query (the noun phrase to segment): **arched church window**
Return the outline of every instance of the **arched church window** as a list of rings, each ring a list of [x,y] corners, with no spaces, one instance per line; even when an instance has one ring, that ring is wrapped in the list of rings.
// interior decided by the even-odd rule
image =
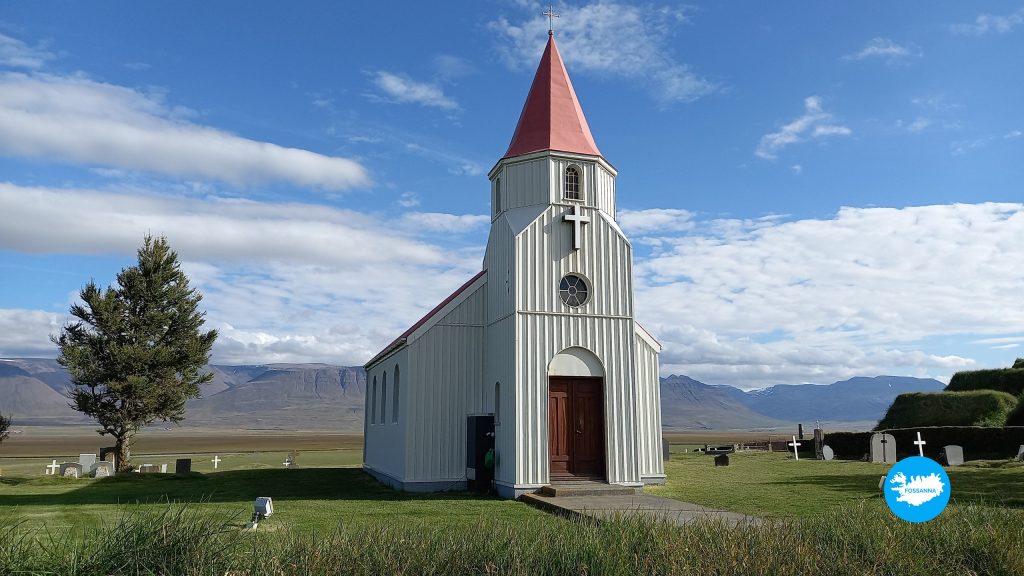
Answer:
[[[387,388],[387,374],[385,370],[382,377],[381,400],[380,424],[386,424],[386,402],[387,396],[386,392]]]
[[[370,424],[376,424],[377,396],[377,379],[374,375],[372,385],[372,393],[370,396],[370,411],[369,409]]]
[[[494,421],[495,425],[500,424],[500,383],[496,381],[494,388]]]
[[[589,298],[590,292],[589,288],[585,280],[580,276],[572,274],[568,274],[561,279],[559,286],[559,295],[563,303],[571,307],[576,307],[581,306],[587,302]]]
[[[564,196],[566,199],[577,200],[581,200],[580,187],[580,177],[578,169],[574,166],[568,166],[565,171]]]
[[[396,364],[394,370],[393,404],[392,413],[392,423],[397,423],[399,418],[400,374],[398,363]]]

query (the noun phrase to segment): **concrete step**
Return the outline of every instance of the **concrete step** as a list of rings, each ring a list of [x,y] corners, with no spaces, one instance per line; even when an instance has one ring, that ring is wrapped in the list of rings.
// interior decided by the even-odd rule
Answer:
[[[642,489],[638,488],[594,482],[567,482],[565,483],[556,483],[544,486],[541,490],[541,495],[549,497],[590,496],[615,495],[634,495],[642,493]]]

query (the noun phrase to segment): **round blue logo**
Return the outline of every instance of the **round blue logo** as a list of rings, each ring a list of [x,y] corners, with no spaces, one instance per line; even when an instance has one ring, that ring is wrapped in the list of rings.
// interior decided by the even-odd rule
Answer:
[[[925,457],[917,456],[906,458],[893,466],[886,477],[883,488],[886,502],[893,513],[902,519],[911,522],[926,522],[938,516],[945,508],[949,501],[951,488],[947,474],[937,462]]]

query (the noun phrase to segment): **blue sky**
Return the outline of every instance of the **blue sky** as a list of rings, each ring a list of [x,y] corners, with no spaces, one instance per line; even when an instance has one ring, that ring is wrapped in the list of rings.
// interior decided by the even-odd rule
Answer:
[[[221,330],[216,362],[315,361],[359,365],[479,268],[489,220],[486,172],[506,150],[547,35],[543,6],[532,2],[366,3],[301,2],[287,6],[248,2],[96,3],[12,1],[0,14],[0,355],[53,356],[47,336],[58,331],[77,292],[90,277],[106,285],[128,264],[145,233],[166,234],[204,298],[209,324]],[[704,3],[696,4],[558,3],[556,38],[598,145],[618,171],[618,218],[635,246],[637,316],[665,345],[662,370],[749,388],[783,382],[826,382],[855,375],[902,374],[946,378],[957,369],[1009,365],[1024,347],[1024,61],[1024,3]]]

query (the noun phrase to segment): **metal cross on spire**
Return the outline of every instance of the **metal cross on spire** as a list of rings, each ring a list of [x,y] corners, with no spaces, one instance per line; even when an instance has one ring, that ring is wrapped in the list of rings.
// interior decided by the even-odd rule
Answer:
[[[547,12],[541,13],[542,16],[547,16],[549,19],[549,35],[553,35],[553,19],[561,16],[553,11],[553,7],[549,4]]]

